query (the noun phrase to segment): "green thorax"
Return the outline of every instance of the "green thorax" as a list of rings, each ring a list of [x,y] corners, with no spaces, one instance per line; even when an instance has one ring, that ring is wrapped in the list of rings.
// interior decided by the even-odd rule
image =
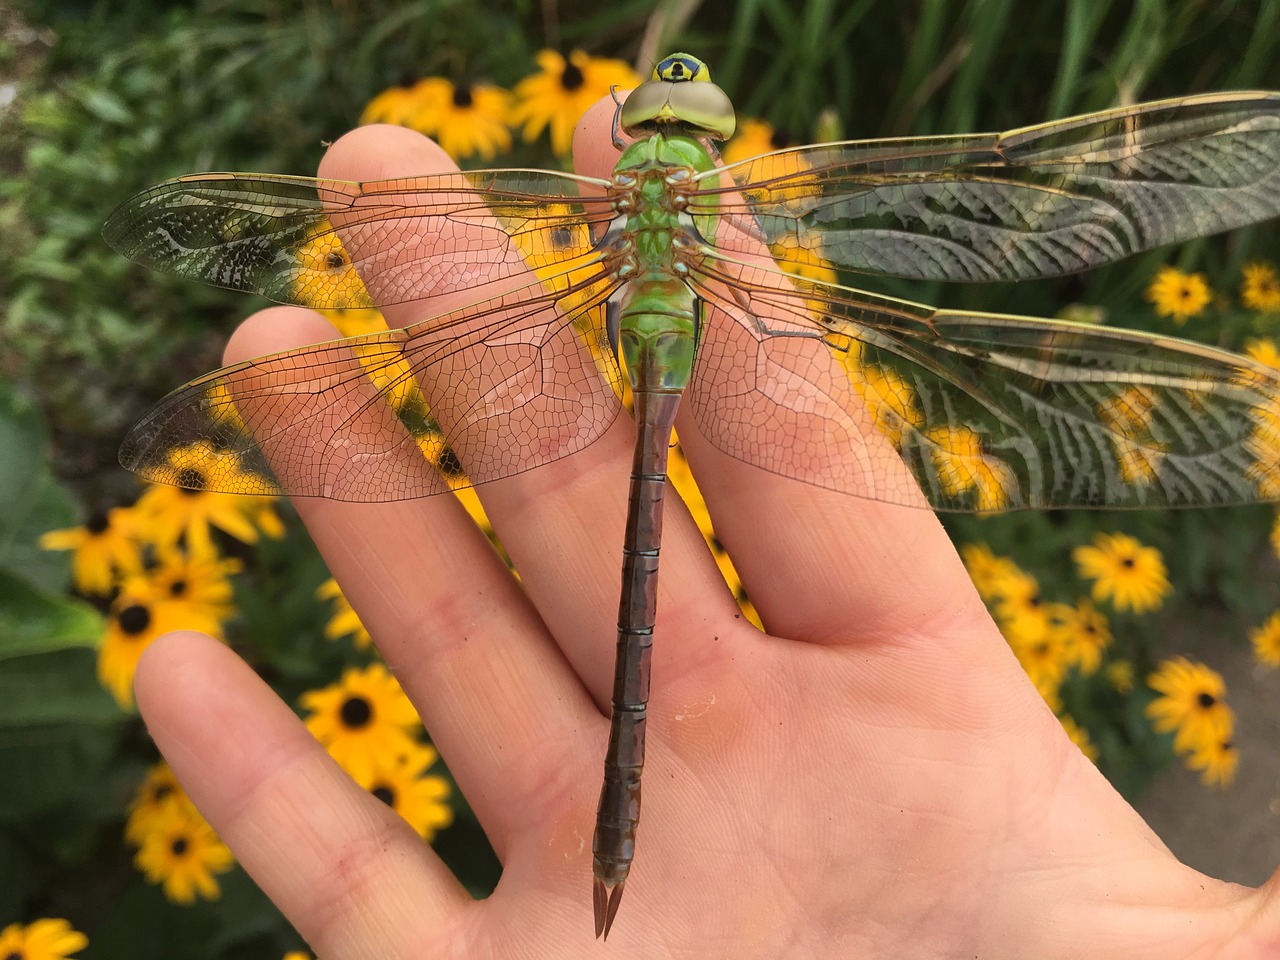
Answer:
[[[696,224],[684,210],[683,192],[696,174],[714,168],[714,162],[705,147],[693,137],[656,131],[626,148],[615,169],[614,182],[625,194],[623,233],[630,239],[632,258],[627,275],[628,285],[622,301],[619,328],[619,349],[634,391],[678,392],[689,383],[696,346],[696,298],[683,278],[684,262],[696,248],[697,235],[710,240],[703,231],[712,229],[714,217],[699,217]]]

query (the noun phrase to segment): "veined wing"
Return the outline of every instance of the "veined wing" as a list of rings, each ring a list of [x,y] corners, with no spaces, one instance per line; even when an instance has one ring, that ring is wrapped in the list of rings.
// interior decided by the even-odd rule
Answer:
[[[851,270],[920,279],[991,281],[1055,276],[1095,267],[1143,250],[1268,219],[1280,213],[1280,94],[1248,92],[1193,96],[1116,109],[1002,133],[825,144],[784,150],[722,168],[734,182],[714,171],[701,176],[702,186],[691,202],[692,211],[754,215],[774,255],[794,269],[822,260]],[[750,254],[746,241],[736,248],[718,244],[725,252]]]
[[[168,395],[131,430],[121,448],[121,463],[146,479],[193,489],[234,493],[318,496],[347,501],[381,502],[427,496],[460,486],[507,477],[579,451],[602,434],[620,410],[621,380],[605,331],[605,303],[617,282],[599,274],[582,280],[565,272],[414,326],[297,349],[233,365],[196,380]]]
[[[502,292],[504,281],[530,268],[559,271],[567,259],[588,260],[593,242],[614,214],[604,193],[608,181],[536,170],[496,170],[454,173],[363,183],[268,175],[216,173],[181,177],[140,192],[114,211],[104,227],[104,237],[114,249],[146,266],[222,287],[256,293],[276,301],[320,308],[380,307],[472,289],[478,300]]]
[[[979,512],[1024,508],[1205,506],[1280,499],[1280,372],[1231,353],[1172,338],[1053,320],[945,311],[837,286],[798,280],[767,267],[709,257],[700,268],[699,291],[709,306],[690,403],[699,429],[722,451],[774,473],[892,503]]]

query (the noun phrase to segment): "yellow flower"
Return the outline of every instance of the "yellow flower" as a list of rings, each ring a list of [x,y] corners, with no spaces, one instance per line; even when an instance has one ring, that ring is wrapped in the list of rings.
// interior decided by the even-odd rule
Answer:
[[[1172,589],[1166,575],[1166,568],[1158,549],[1144,546],[1136,539],[1124,534],[1097,533],[1092,545],[1076,547],[1072,554],[1082,578],[1094,580],[1092,595],[1094,600],[1100,602],[1110,599],[1118,610],[1131,609],[1138,613],[1158,608]]]
[[[298,702],[312,714],[304,720],[308,729],[357,782],[369,782],[378,764],[401,755],[412,755],[419,746],[408,731],[421,729],[421,723],[412,705],[386,667],[375,663],[364,669],[351,668],[345,671],[339,683],[304,693]]]
[[[1146,290],[1146,298],[1154,304],[1158,316],[1172,317],[1176,324],[1180,324],[1202,312],[1212,299],[1212,292],[1203,274],[1185,274],[1174,268],[1166,266],[1160,268]]]
[[[1174,747],[1178,754],[1204,748],[1205,744],[1223,743],[1230,739],[1234,723],[1234,714],[1224,701],[1225,685],[1220,674],[1201,663],[1193,663],[1182,656],[1162,661],[1156,672],[1148,678],[1148,684],[1162,695],[1147,705],[1145,712],[1158,733],[1175,732]]]
[[[310,231],[308,238],[296,248],[297,270],[292,280],[292,292],[295,302],[304,305],[325,304],[333,308],[324,313],[338,326],[332,315],[342,316],[348,311],[356,311],[360,314],[375,313],[373,300],[332,224],[326,219],[316,223]]]
[[[359,337],[366,334],[384,332],[389,329],[383,314],[375,309],[333,309],[320,311],[328,321],[334,325],[343,338]]]
[[[1062,714],[1058,718],[1064,730],[1070,739],[1091,762],[1097,763],[1099,756],[1097,747],[1092,744],[1087,731],[1078,725],[1070,715]]]
[[[899,447],[906,427],[918,428],[924,424],[924,415],[918,405],[915,391],[907,379],[893,369],[874,364],[862,363],[853,351],[845,355],[844,365],[851,384],[872,415],[876,426],[895,447]]]
[[[1243,281],[1241,293],[1241,301],[1245,307],[1261,312],[1269,312],[1280,309],[1280,278],[1273,267],[1269,264],[1261,262],[1253,262],[1245,265],[1243,272]]]
[[[484,83],[456,85],[445,78],[429,77],[420,81],[407,92],[387,92],[370,102],[361,118],[363,122],[392,122],[409,127],[434,138],[451,157],[462,159],[477,155],[488,161],[500,150],[508,150],[511,145],[511,135],[506,123],[512,102],[512,95],[501,87]]]
[[[948,496],[958,499],[972,492],[977,497],[973,507],[979,512],[988,512],[1008,506],[1010,499],[1010,491],[1018,491],[1018,484],[1015,476],[1007,464],[984,450],[980,434],[969,427],[944,425],[926,430],[923,437],[933,445],[930,452],[939,485]]]
[[[74,585],[84,593],[103,595],[109,593],[119,576],[139,573],[142,568],[141,544],[139,539],[137,514],[130,508],[116,507],[103,514],[94,514],[83,526],[46,532],[39,539],[40,548],[47,550],[73,550],[72,569]]]
[[[1006,629],[1005,634],[1037,639],[1047,632],[1049,624],[1049,606],[1044,602],[1037,579],[1032,575],[1016,568],[1005,576],[1002,582],[999,597],[995,604],[994,615]]]
[[[0,958],[7,960],[66,960],[71,954],[83,949],[88,945],[88,938],[82,933],[72,928],[68,921],[58,918],[41,918],[28,925],[13,922],[0,931]]]
[[[335,579],[331,577],[323,583],[315,592],[317,599],[333,600],[333,613],[324,630],[326,638],[333,640],[349,634],[353,636],[353,641],[358,649],[367,649],[371,643],[371,637],[361,622]]]
[[[185,794],[167,763],[162,761],[149,768],[143,781],[139,786],[129,804],[124,836],[131,844],[140,845],[166,800],[174,796],[185,798]]]
[[[542,50],[536,56],[539,72],[521,80],[514,89],[516,104],[508,118],[513,125],[523,126],[522,135],[526,142],[534,141],[549,125],[553,151],[559,156],[567,156],[571,148],[574,127],[587,108],[609,93],[612,86],[630,90],[640,84],[640,78],[628,64],[620,60],[591,57],[579,50],[572,51],[567,60],[556,51]]]
[[[174,548],[161,551],[158,566],[149,574],[153,584],[159,594],[166,594],[175,601],[182,601],[203,612],[216,621],[222,622],[234,615],[233,587],[229,577],[241,571],[244,565],[239,559],[218,557],[212,554],[194,554]]]
[[[1280,369],[1280,353],[1274,340],[1270,338],[1251,338],[1246,340],[1244,346],[1246,354],[1253,359],[1264,365]]]
[[[996,556],[985,543],[964,544],[960,549],[960,554],[967,571],[983,601],[991,602],[999,599],[1005,594],[1007,582],[1018,583],[1018,577],[1022,572],[1012,560],[1006,557]]]
[[[430,842],[438,831],[450,825],[453,820],[453,810],[448,801],[450,785],[443,777],[423,774],[425,770],[435,762],[439,755],[429,746],[420,745],[411,753],[390,757],[380,757],[367,779],[357,779],[358,783],[397,812],[417,832]]]
[[[744,118],[739,121],[735,135],[726,145],[723,151],[724,164],[728,165],[783,149],[790,145],[789,139],[766,121],[752,118]]]
[[[190,552],[208,554],[215,553],[210,527],[215,527],[244,543],[255,543],[260,534],[251,517],[263,524],[264,514],[273,530],[279,529],[279,521],[270,507],[275,498],[260,495],[248,496],[238,494],[265,494],[271,489],[266,479],[242,469],[236,454],[215,448],[212,443],[203,440],[169,451],[169,478],[179,485],[150,484],[137,501],[136,508],[144,519],[146,537],[161,548],[170,547],[184,536]],[[237,494],[212,491],[237,491]]]
[[[138,661],[144,650],[160,635],[178,629],[194,629],[222,638],[222,626],[219,618],[211,614],[207,606],[176,597],[145,576],[135,576],[126,581],[111,607],[104,636],[98,652],[97,670],[99,682],[110,692],[122,709],[131,709],[133,705],[132,683]]]
[[[1188,769],[1201,771],[1201,782],[1207,786],[1217,786],[1224,789],[1230,786],[1234,780],[1239,758],[1238,752],[1229,735],[1221,738],[1212,739],[1196,744],[1186,756],[1185,762]]]
[[[195,901],[197,893],[205,899],[214,900],[220,896],[220,888],[213,874],[226,872],[234,866],[234,857],[193,805],[178,796],[170,796],[163,801],[152,820],[135,856],[135,863],[150,883],[163,885],[165,896],[173,903],[190,904]]]
[[[1134,664],[1128,660],[1117,660],[1108,664],[1105,673],[1108,681],[1115,690],[1123,695],[1132,691],[1134,683]]]
[[[1256,659],[1259,663],[1271,668],[1280,667],[1280,610],[1270,616],[1261,627],[1249,631],[1249,636],[1253,646]]]
[[[305,951],[298,950],[296,951],[289,951],[283,956],[282,960],[312,960],[311,955]]]
[[[1074,607],[1061,604],[1062,616],[1059,626],[1069,649],[1069,661],[1078,667],[1083,675],[1091,676],[1099,669],[1103,652],[1110,644],[1112,640],[1107,619],[1089,600],[1081,598]]]

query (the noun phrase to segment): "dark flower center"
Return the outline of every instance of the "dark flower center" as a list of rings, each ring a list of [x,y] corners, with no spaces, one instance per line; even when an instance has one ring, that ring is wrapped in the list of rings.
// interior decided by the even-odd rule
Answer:
[[[349,729],[355,730],[366,726],[372,718],[373,713],[372,708],[368,700],[360,696],[351,696],[345,700],[340,709],[339,714],[343,725]]]
[[[1127,569],[1133,569],[1137,563],[1133,557],[1124,557],[1120,562],[1121,566]]]
[[[569,93],[577,90],[584,85],[584,77],[582,72],[576,65],[571,62],[566,62],[561,79],[562,88]]]
[[[156,787],[153,792],[153,800],[158,802],[173,793],[174,789],[172,785],[167,784],[163,784]]]
[[[147,607],[140,604],[133,604],[121,611],[117,618],[120,627],[124,633],[134,636],[141,634],[147,630],[151,622],[151,614]]]
[[[395,793],[392,788],[384,784],[380,784],[370,791],[373,796],[380,800],[389,807],[394,807]]]
[[[470,108],[473,104],[473,95],[470,85],[463,84],[456,87],[453,94],[453,104],[456,109],[465,109]]]
[[[180,857],[184,856],[189,846],[187,838],[180,837],[174,839],[171,844],[171,851],[175,857]]]
[[[109,527],[109,521],[105,512],[93,512],[86,522],[85,527],[88,532],[93,535],[99,535],[106,531]]]
[[[23,953],[20,951],[16,950],[7,954],[2,960],[24,960]]]
[[[171,583],[169,587],[169,593],[174,597],[181,597],[186,593],[188,585],[185,580],[179,579]]]
[[[326,261],[328,268],[336,270],[345,267],[348,261],[342,253],[337,251],[333,251],[328,254]]]
[[[1200,708],[1207,711],[1216,705],[1217,701],[1213,695],[1207,692],[1201,692],[1197,697],[1197,702]]]
[[[194,468],[184,468],[178,473],[177,483],[184,493],[191,494],[201,492],[207,487],[207,478],[203,472]]]
[[[791,145],[791,137],[785,132],[781,130],[775,130],[771,133],[770,140],[770,145],[774,150],[782,149]]]

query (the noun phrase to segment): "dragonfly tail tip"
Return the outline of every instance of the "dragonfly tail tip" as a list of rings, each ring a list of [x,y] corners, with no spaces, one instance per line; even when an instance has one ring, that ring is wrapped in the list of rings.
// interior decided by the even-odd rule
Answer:
[[[620,881],[611,887],[598,877],[593,879],[593,901],[596,938],[606,940],[619,905],[624,886],[626,880]]]

